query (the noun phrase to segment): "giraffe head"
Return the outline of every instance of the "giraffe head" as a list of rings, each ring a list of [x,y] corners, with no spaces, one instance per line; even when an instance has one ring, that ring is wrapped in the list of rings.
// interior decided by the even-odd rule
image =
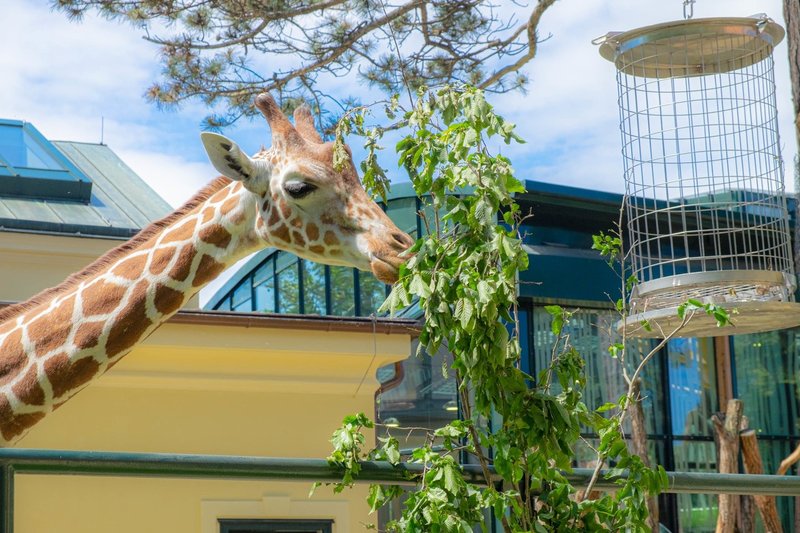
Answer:
[[[379,280],[388,283],[397,281],[399,267],[404,261],[402,254],[413,244],[413,240],[396,226],[363,189],[351,156],[338,171],[333,164],[334,143],[324,142],[315,128],[309,108],[302,106],[295,111],[293,126],[269,94],[263,93],[256,98],[255,104],[268,121],[272,134],[272,146],[250,158],[232,141],[220,135],[206,132],[202,134],[202,140],[212,163],[218,171],[229,178],[241,182],[247,193],[254,195],[259,209],[255,230],[258,236],[269,244],[317,262],[334,265],[354,266],[363,270],[371,270]]]

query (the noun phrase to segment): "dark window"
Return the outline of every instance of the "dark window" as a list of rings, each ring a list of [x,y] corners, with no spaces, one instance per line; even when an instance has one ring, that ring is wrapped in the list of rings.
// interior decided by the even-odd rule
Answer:
[[[297,533],[332,533],[332,528],[333,520],[317,519],[307,520],[303,519],[295,520],[249,519],[219,519],[220,533],[282,533],[286,532]]]

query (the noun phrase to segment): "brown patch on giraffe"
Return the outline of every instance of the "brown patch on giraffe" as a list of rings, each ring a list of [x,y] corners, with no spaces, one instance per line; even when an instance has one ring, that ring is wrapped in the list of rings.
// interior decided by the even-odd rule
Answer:
[[[295,216],[295,217],[291,219],[290,224],[296,228],[298,228],[298,229],[303,227],[303,221],[300,216]]]
[[[83,316],[89,316],[109,313],[116,309],[126,292],[126,288],[113,283],[109,283],[101,279],[91,284],[82,291],[81,294],[83,305]]]
[[[221,224],[214,224],[204,228],[199,233],[199,237],[202,241],[223,249],[227,248],[230,243],[232,236],[230,232],[225,229]]]
[[[137,343],[152,324],[151,320],[147,316],[145,298],[147,286],[146,282],[142,281],[133,289],[135,295],[121,311],[117,320],[113,324],[110,329],[106,345],[106,352],[109,358],[117,355],[131,348]]]
[[[234,209],[239,205],[239,198],[236,196],[231,196],[222,204],[221,208],[221,212],[223,215],[227,215]]]
[[[147,256],[143,254],[140,254],[123,260],[111,269],[112,274],[126,279],[133,280],[139,278],[143,272],[146,264]]]
[[[324,214],[320,216],[320,220],[323,224],[328,225],[335,225],[335,223],[334,218],[327,214]]]
[[[280,216],[277,208],[274,205],[270,207],[269,212],[268,225],[271,226],[275,225],[280,220]]]
[[[197,222],[196,219],[188,219],[173,229],[167,231],[161,241],[161,243],[180,242],[188,240],[193,236],[195,228]]]
[[[44,370],[52,387],[54,398],[59,398],[64,394],[85,384],[91,380],[97,373],[100,367],[99,363],[91,357],[85,357],[76,361],[71,361],[66,353],[62,353],[48,359],[44,364]]]
[[[278,204],[281,213],[284,220],[288,220],[291,216],[292,212],[290,207],[285,200],[281,199]]]
[[[317,225],[312,222],[307,225],[306,230],[306,235],[310,241],[316,241],[319,237],[319,229]]]
[[[208,222],[215,217],[216,209],[212,206],[209,207],[203,210],[201,223],[204,224]]]
[[[331,231],[326,231],[325,235],[324,236],[324,243],[329,246],[339,245],[341,243],[340,242],[337,236]]]
[[[300,232],[296,231],[294,231],[292,235],[293,235],[293,243],[301,247],[303,247],[307,244],[303,236]]]
[[[212,196],[208,199],[212,203],[218,203],[222,202],[225,198],[229,196],[229,194],[235,190],[235,186],[239,183],[238,182],[229,190],[223,189],[218,191]]]
[[[180,250],[178,259],[169,274],[169,277],[177,281],[185,281],[190,274],[193,260],[197,252],[192,244],[187,244]]]
[[[321,245],[314,245],[309,247],[309,249],[312,253],[316,254],[321,255],[325,252],[325,247]]]
[[[7,395],[0,395],[0,432],[4,440],[9,442],[17,438],[43,418],[45,414],[40,412],[32,413],[24,413],[18,414],[14,413]]]
[[[184,296],[182,292],[174,289],[162,284],[158,284],[155,290],[154,303],[157,310],[163,314],[170,314],[178,310],[183,305]]]
[[[82,321],[76,331],[74,338],[74,343],[80,350],[92,348],[98,345],[100,334],[101,336],[105,323],[102,321]]]
[[[38,380],[37,367],[32,365],[21,380],[13,386],[12,391],[23,403],[30,405],[44,405],[45,399],[45,392]]]
[[[39,317],[28,324],[27,331],[29,338],[35,341],[36,355],[40,356],[57,349],[63,345],[71,330],[72,326],[72,318],[75,296],[71,295],[60,303],[56,308]]]
[[[279,239],[285,242],[290,242],[290,235],[289,230],[286,225],[282,225],[277,228],[271,231],[270,235],[275,238]]]
[[[10,333],[0,345],[0,354],[3,356],[0,359],[0,386],[9,382],[24,366],[27,362],[27,356],[22,345],[22,328]]]
[[[257,228],[262,229],[266,225],[263,219],[264,218],[259,217],[256,222]]]
[[[225,265],[217,261],[212,257],[210,255],[204,254],[201,258],[198,268],[192,283],[195,288],[201,286],[215,278],[225,269]]]
[[[327,255],[334,257],[337,257],[342,255],[342,251],[340,249],[336,248],[328,250]]]
[[[175,247],[169,246],[170,247],[160,248],[154,251],[151,257],[151,260],[149,268],[150,273],[157,275],[162,273],[166,269],[177,250]]]

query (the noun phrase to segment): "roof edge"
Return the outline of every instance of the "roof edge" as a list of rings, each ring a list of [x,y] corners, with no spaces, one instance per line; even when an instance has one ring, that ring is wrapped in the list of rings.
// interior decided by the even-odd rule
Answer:
[[[414,339],[420,334],[417,320],[388,318],[350,317],[307,315],[300,315],[189,310],[181,310],[164,322],[170,324],[277,329],[308,330],[338,332],[397,334],[409,335]],[[16,302],[0,301],[0,309]]]

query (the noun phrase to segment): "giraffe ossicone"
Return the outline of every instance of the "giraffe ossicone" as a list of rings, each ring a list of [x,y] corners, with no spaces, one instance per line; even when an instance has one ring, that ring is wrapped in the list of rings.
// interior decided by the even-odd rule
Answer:
[[[255,103],[270,124],[273,145],[249,158],[234,142],[219,134],[202,133],[202,140],[212,164],[223,175],[204,188],[185,205],[55,287],[46,290],[27,301],[0,310],[0,447],[16,443],[30,428],[121,359],[227,267],[256,250],[273,246],[325,264],[352,266],[373,272],[378,279],[393,284],[412,239],[398,228],[365,192],[351,160],[338,170],[333,167],[333,145],[322,140],[306,107],[295,110],[293,126],[269,94],[260,94]]]

